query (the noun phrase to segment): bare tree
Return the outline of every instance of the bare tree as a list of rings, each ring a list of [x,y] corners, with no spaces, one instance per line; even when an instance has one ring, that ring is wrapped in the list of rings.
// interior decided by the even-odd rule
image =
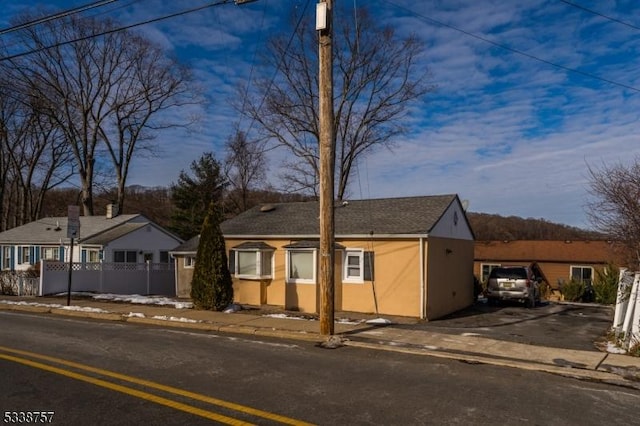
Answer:
[[[161,121],[167,117],[166,110],[197,101],[189,87],[189,72],[147,40],[131,32],[118,30],[112,21],[72,16],[26,28],[17,33],[24,45],[35,53],[11,61],[15,79],[25,86],[38,88],[34,95],[57,124],[73,153],[81,182],[83,211],[85,215],[93,215],[93,192],[96,167],[100,164],[111,163],[111,172],[118,190],[117,199],[119,210],[123,210],[127,175],[134,155],[158,149],[150,143],[158,130],[188,124],[188,120],[180,121]],[[32,20],[38,16],[24,16],[21,21]]]
[[[335,15],[336,27],[334,57],[334,66],[336,150],[337,198],[341,199],[345,195],[353,167],[361,157],[378,147],[391,147],[396,137],[406,132],[402,122],[410,104],[423,98],[434,87],[427,83],[429,74],[423,64],[417,63],[423,48],[421,42],[413,36],[398,38],[390,27],[380,27],[365,9],[358,9],[354,23],[353,13],[339,13]],[[311,184],[316,185],[319,166],[318,149],[319,130],[318,115],[318,39],[309,19],[298,26],[293,38],[289,41],[289,35],[280,35],[270,40],[266,64],[278,71],[276,79],[265,79],[257,82],[257,98],[244,101],[237,108],[260,125],[262,131],[279,145],[287,148],[303,164],[289,170],[289,180],[302,189]],[[273,71],[264,75],[273,76]]]
[[[2,68],[0,80],[0,137],[2,144],[0,151],[0,180],[2,184],[0,191],[0,203],[3,219],[1,227],[3,230],[38,219],[45,196],[50,189],[66,181],[72,175],[69,167],[70,151],[59,135],[50,119],[40,113],[38,106],[29,95],[18,90],[5,79],[6,75]]]
[[[600,169],[588,168],[590,181],[590,193],[592,197],[586,206],[586,212],[589,220],[596,229],[625,244],[627,248],[632,255],[631,260],[636,264],[628,266],[638,266],[640,262],[640,157],[636,157],[633,163],[627,166],[620,163],[612,165],[603,165]]]
[[[232,206],[233,213],[240,213],[250,208],[249,199],[251,191],[262,188],[266,186],[266,166],[264,150],[262,144],[257,141],[248,141],[247,134],[237,129],[234,134],[226,142],[227,156],[225,162],[225,173],[229,186],[228,191],[227,200]]]

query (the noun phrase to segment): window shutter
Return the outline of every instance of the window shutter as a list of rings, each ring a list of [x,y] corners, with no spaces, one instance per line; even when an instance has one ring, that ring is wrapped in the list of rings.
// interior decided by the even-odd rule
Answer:
[[[61,262],[64,262],[64,246],[60,246],[59,251],[60,255],[59,257]]]
[[[6,269],[8,266],[9,265],[4,265],[5,257],[5,253],[4,248],[5,247],[0,245],[0,270]]]
[[[374,281],[374,252],[368,251],[363,252],[364,262],[364,280],[369,281]]]
[[[15,270],[15,247],[11,247],[10,252],[10,268],[12,271]]]
[[[86,249],[82,249],[81,252],[81,263],[86,263],[87,259],[87,251]]]
[[[30,252],[29,255],[30,264],[32,265],[35,264],[35,248],[34,246],[30,246],[29,251]]]
[[[231,274],[231,275],[235,275],[235,250],[230,250],[229,253],[229,270]]]
[[[34,259],[33,263],[35,264],[39,263],[41,255],[41,247],[39,246],[35,246],[34,249],[34,255],[33,259]]]
[[[19,246],[16,248],[18,249],[18,253],[17,260],[18,264],[21,264],[23,261],[23,257],[22,248],[23,247]]]

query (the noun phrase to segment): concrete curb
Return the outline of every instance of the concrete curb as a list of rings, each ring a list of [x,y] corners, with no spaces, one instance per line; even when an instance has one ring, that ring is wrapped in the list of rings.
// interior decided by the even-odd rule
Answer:
[[[62,308],[51,308],[49,313],[57,315],[69,316],[74,317],[89,318],[101,320],[116,321],[122,321],[123,319],[122,314],[103,312],[89,312],[69,310]]]

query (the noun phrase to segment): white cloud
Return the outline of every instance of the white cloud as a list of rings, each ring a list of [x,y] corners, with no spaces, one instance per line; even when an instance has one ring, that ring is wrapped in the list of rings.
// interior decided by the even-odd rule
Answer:
[[[437,90],[427,96],[426,101],[412,106],[407,122],[411,133],[397,140],[393,152],[378,149],[361,162],[349,192],[355,198],[447,193],[457,193],[471,201],[471,210],[544,219],[587,227],[583,208],[587,195],[587,166],[613,162],[627,162],[640,155],[639,132],[640,92],[566,70],[570,68],[629,86],[640,87],[640,70],[634,63],[640,52],[640,32],[560,2],[545,0],[529,0],[518,2],[458,0],[419,2],[412,0],[356,2],[360,6],[367,4],[382,24],[391,25],[399,35],[414,34],[426,44],[421,64],[431,70]],[[129,184],[168,185],[206,150],[222,157],[221,147],[239,117],[228,101],[236,96],[236,86],[260,70],[254,66],[256,52],[264,52],[264,44],[271,34],[291,31],[289,18],[293,7],[300,11],[307,2],[262,0],[245,6],[223,5],[138,29],[192,66],[197,81],[205,88],[210,104],[190,110],[204,118],[191,133],[171,131],[157,138],[163,149],[161,158],[137,161]],[[153,0],[114,10],[109,15],[130,23],[202,5],[204,0],[173,2]],[[638,7],[632,2],[606,3],[591,6],[600,12],[626,21],[637,15]],[[274,152],[271,170],[277,170],[285,153]],[[48,2],[61,8],[78,5],[73,0]],[[14,1],[7,6],[17,9],[20,2]],[[306,13],[314,14],[312,6]]]

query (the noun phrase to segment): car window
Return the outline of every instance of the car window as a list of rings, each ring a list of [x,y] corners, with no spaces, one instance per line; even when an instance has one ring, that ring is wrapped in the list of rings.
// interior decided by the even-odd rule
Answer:
[[[527,273],[526,269],[522,268],[495,268],[491,271],[490,278],[503,279],[527,279]]]

